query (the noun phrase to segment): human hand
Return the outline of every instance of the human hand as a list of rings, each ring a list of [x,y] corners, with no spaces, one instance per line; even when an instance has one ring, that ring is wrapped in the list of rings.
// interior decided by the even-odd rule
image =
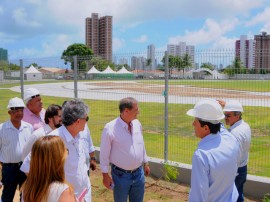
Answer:
[[[150,167],[148,163],[145,163],[144,166],[144,172],[145,176],[148,176],[150,173]]]
[[[111,185],[113,185],[114,184],[112,179],[109,175],[108,173],[103,173],[103,184],[106,188],[111,189]]]
[[[223,109],[226,103],[224,100],[217,100],[219,104],[220,104]]]
[[[90,168],[92,171],[96,170],[96,161],[94,160],[90,160]]]

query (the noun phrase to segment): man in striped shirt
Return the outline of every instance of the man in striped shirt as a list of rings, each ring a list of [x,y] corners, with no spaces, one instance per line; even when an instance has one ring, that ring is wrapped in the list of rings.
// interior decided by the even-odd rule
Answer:
[[[25,180],[26,176],[20,169],[22,162],[22,151],[25,144],[27,140],[33,132],[33,128],[31,124],[22,121],[23,115],[23,111],[25,106],[23,100],[17,97],[10,99],[8,106],[8,113],[11,119],[5,122],[0,125],[0,161],[2,165],[2,182],[4,186],[2,194],[2,201],[7,202],[12,202],[14,197],[17,186],[21,186]]]

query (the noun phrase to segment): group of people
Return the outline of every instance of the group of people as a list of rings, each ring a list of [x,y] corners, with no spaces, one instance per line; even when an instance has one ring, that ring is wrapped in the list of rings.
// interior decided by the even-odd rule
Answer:
[[[89,169],[96,170],[96,165],[95,150],[87,123],[89,119],[89,108],[81,99],[73,99],[65,101],[62,105],[51,104],[45,111],[39,91],[34,88],[28,88],[24,93],[24,101],[16,97],[10,99],[7,107],[10,119],[0,125],[0,160],[2,167],[2,179],[3,189],[1,199],[4,202],[12,202],[18,185],[22,191],[20,195],[21,201],[29,202],[44,201],[54,202],[55,201],[63,202],[83,201],[87,202],[91,201],[91,185],[89,177]],[[120,115],[117,121],[112,121],[105,126],[102,136],[101,151],[102,156],[101,158],[104,186],[113,190],[115,201],[126,201],[129,195],[130,201],[142,201],[144,193],[144,175],[148,175],[150,171],[142,135],[142,128],[140,123],[136,118],[139,111],[138,104],[136,100],[132,98],[125,98],[120,101],[119,107]],[[129,142],[127,146],[120,135],[116,140],[111,139],[120,132],[122,136],[124,136]],[[112,173],[112,179],[108,171],[109,164],[118,175],[119,179]],[[121,152],[121,163],[114,160]],[[117,146],[120,140],[122,146],[126,145],[123,149]],[[126,175],[125,180],[121,179],[121,172]]]
[[[24,101],[16,97],[10,99],[7,107],[10,119],[0,125],[0,160],[2,167],[2,177],[3,189],[1,198],[3,202],[13,201],[17,185],[21,188],[21,201],[29,202],[40,201],[54,201],[64,202],[83,201],[87,202],[91,201],[91,185],[89,177],[89,169],[96,170],[95,150],[87,123],[89,119],[89,108],[81,99],[66,100],[62,105],[52,104],[45,110],[42,103],[40,92],[34,88],[28,88],[24,93]],[[248,155],[251,138],[251,131],[249,125],[242,120],[243,109],[241,103],[235,100],[228,101],[207,99],[203,99],[187,112],[187,115],[195,117],[193,124],[196,136],[201,139],[192,159],[191,188],[188,201],[244,201],[243,186],[246,180]],[[100,166],[103,177],[103,183],[106,188],[113,190],[114,202],[143,202],[145,187],[145,175],[150,175],[150,168],[143,138],[142,126],[137,117],[139,113],[138,101],[130,96],[119,101],[119,116],[115,119],[106,124],[102,132],[100,148]],[[228,131],[220,121],[224,118],[229,127]]]

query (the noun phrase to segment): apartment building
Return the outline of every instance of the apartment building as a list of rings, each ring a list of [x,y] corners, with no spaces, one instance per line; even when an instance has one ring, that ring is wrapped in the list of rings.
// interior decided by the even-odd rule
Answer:
[[[104,16],[99,18],[99,17],[98,13],[92,13],[91,17],[86,18],[85,23],[85,37],[86,45],[92,49],[94,53],[94,55],[100,56],[105,59],[111,61],[112,61],[112,32],[113,20],[112,16]]]
[[[255,66],[255,41],[252,39],[248,39],[246,35],[241,35],[240,38],[240,40],[236,40],[235,45],[235,56],[241,60],[243,66],[249,69],[253,69]]]
[[[256,40],[255,51],[255,69],[266,70],[270,70],[270,35],[267,35],[267,32],[263,32],[259,35],[255,35],[254,38],[255,42]]]

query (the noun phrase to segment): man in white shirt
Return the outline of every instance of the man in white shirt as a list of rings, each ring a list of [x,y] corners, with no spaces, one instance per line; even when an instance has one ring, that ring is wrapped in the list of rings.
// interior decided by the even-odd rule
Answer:
[[[2,165],[2,182],[4,186],[2,194],[2,201],[7,202],[12,202],[14,197],[15,192],[18,185],[21,187],[27,176],[19,170],[22,163],[22,151],[25,144],[27,140],[33,131],[32,125],[23,121],[23,111],[25,106],[23,100],[16,97],[9,100],[8,109],[8,113],[11,119],[0,125],[0,161]]]
[[[91,186],[89,178],[87,174],[86,154],[89,151],[87,147],[88,143],[85,138],[80,137],[82,136],[81,131],[85,131],[85,126],[89,118],[88,116],[89,110],[88,106],[80,99],[72,99],[65,103],[62,109],[62,121],[63,125],[50,133],[49,135],[55,135],[60,136],[63,140],[69,152],[68,156],[65,162],[65,172],[66,180],[73,186],[75,194],[77,198],[86,188],[87,192],[84,199],[87,202],[91,202]]]
[[[113,189],[114,201],[121,202],[126,202],[129,197],[129,202],[142,202],[144,196],[145,180],[144,175],[150,175],[150,169],[143,139],[141,123],[137,120],[137,116],[139,113],[138,102],[133,98],[129,97],[121,100],[119,106],[120,116],[112,121],[106,124],[103,130],[100,149],[100,164],[103,175],[103,183],[106,188]],[[111,165],[111,171],[112,179],[109,175],[109,165]]]
[[[62,124],[62,107],[58,105],[54,104],[51,104],[47,109],[45,113],[45,125],[42,127],[34,131],[32,135],[31,135],[23,149],[23,151],[22,158],[25,159],[25,158],[31,151],[33,145],[37,139],[48,134],[53,130],[60,127]]]
[[[249,125],[243,120],[242,119],[242,112],[244,111],[241,103],[237,100],[230,100],[226,102],[222,100],[219,100],[219,103],[224,107],[223,110],[224,111],[226,124],[230,126],[229,130],[239,142],[241,150],[241,156],[240,161],[238,167],[237,175],[235,179],[235,182],[239,195],[237,202],[243,202],[244,200],[243,188],[246,181],[247,175],[247,171],[248,155],[250,147],[251,139],[251,130]]]
[[[194,109],[188,110],[187,115],[194,117],[193,126],[197,137],[201,139],[195,152],[194,153],[192,160],[191,188],[188,201],[193,202],[203,201],[207,202],[218,201],[235,202],[238,197],[238,193],[234,181],[237,171],[237,163],[240,157],[240,147],[235,138],[223,127],[221,128],[220,120],[224,119],[224,115],[221,107],[217,101],[210,99],[204,99],[195,104]]]

